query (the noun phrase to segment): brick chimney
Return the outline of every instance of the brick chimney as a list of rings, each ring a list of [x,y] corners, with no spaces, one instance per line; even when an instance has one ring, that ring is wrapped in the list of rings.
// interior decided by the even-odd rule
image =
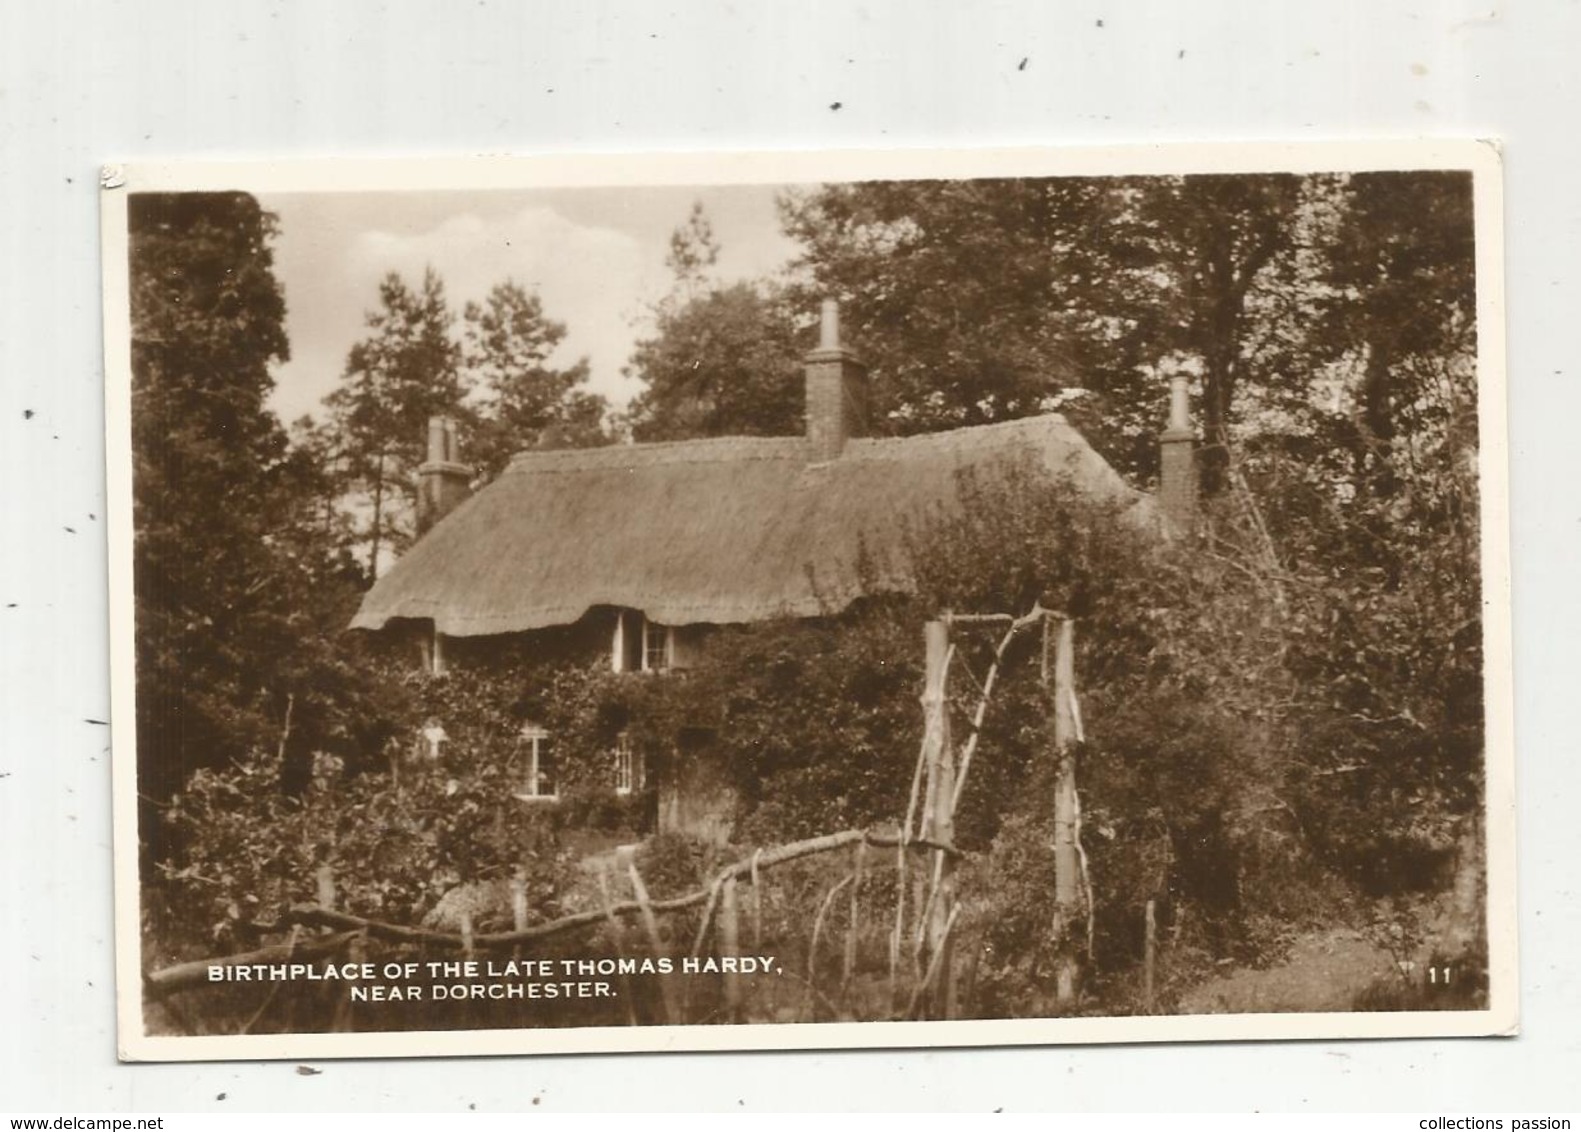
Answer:
[[[1195,436],[1190,420],[1187,381],[1185,374],[1175,374],[1171,380],[1170,414],[1167,425],[1160,435],[1160,477],[1159,500],[1165,516],[1180,534],[1190,534],[1195,526],[1197,514],[1197,474],[1194,459]]]
[[[805,357],[805,395],[806,435],[811,451],[810,462],[824,462],[838,458],[849,438],[866,436],[868,426],[868,397],[866,369],[854,354],[840,344],[838,303],[831,298],[822,303],[819,345]]]
[[[454,419],[436,416],[429,419],[426,462],[418,468],[419,484],[417,519],[417,529],[420,536],[469,495],[473,469],[459,461],[459,447]]]

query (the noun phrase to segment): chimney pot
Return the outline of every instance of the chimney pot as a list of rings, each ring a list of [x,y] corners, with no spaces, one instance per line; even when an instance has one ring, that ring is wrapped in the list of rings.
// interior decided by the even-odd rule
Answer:
[[[1190,424],[1187,379],[1184,374],[1175,374],[1171,380],[1171,391],[1170,414],[1168,424],[1168,429],[1190,429]]]
[[[1187,378],[1183,373],[1171,377],[1170,407],[1167,425],[1160,435],[1160,475],[1159,502],[1168,521],[1180,534],[1188,534],[1194,529],[1197,517],[1197,473],[1194,456],[1195,437],[1190,418]]]
[[[840,349],[839,332],[839,308],[837,299],[827,298],[822,301],[820,325],[820,336],[819,349],[823,351],[831,351]]]
[[[834,299],[824,299],[821,310],[819,345],[805,357],[806,434],[813,462],[826,462],[840,456],[847,439],[867,435],[868,395],[866,370],[855,354],[840,344],[838,304]]]
[[[435,416],[428,421],[427,448],[427,461],[418,468],[419,482],[417,524],[419,536],[469,496],[473,469],[461,463],[455,420],[447,417]]]
[[[434,416],[429,419],[428,426],[427,457],[427,463],[439,463],[447,460],[446,443],[446,419],[439,416]]]

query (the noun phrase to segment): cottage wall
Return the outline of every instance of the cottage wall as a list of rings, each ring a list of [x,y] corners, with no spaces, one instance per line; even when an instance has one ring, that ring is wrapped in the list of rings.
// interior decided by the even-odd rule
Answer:
[[[725,768],[711,742],[699,736],[695,741],[683,743],[661,774],[657,789],[657,823],[659,832],[680,833],[718,844],[727,843],[733,830],[739,803],[739,795],[729,781]]]
[[[540,720],[534,698],[556,673],[573,667],[594,671],[609,666],[617,640],[615,629],[622,612],[610,606],[594,609],[574,624],[519,634],[436,638],[431,623],[413,622],[403,626],[411,645],[413,659],[431,673],[435,649],[442,656],[444,672],[482,671],[519,682],[523,711]],[[705,732],[694,732],[687,742],[646,764],[644,789],[652,791],[657,811],[651,818],[659,832],[681,833],[717,843],[728,840],[735,818],[738,799],[716,759]],[[709,631],[708,625],[677,626],[669,638],[671,675],[626,668],[633,680],[685,679],[680,673],[702,660]],[[641,616],[626,610],[627,636],[635,628],[640,643]],[[611,749],[609,789],[615,791],[614,753]],[[539,799],[534,805],[555,805],[554,799]]]

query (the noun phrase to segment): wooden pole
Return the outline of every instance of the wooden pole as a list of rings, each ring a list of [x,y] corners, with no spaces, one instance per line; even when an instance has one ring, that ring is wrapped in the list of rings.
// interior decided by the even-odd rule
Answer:
[[[1074,1006],[1077,989],[1077,964],[1074,927],[1078,913],[1078,885],[1079,863],[1076,842],[1076,821],[1074,687],[1074,626],[1070,618],[1059,621],[1055,646],[1054,669],[1054,742],[1058,767],[1055,794],[1054,848],[1055,854],[1055,909],[1053,936],[1057,954],[1056,973],[1056,1001],[1063,1007]]]
[[[332,1032],[339,1033],[353,1032],[354,1028],[354,1017],[349,988],[345,988],[343,997],[339,998],[332,1026]],[[360,964],[366,961],[365,934],[359,933],[349,941],[346,951],[346,960]]]
[[[514,931],[523,932],[528,927],[528,908],[526,879],[525,872],[519,870],[513,877],[510,884]]]
[[[848,923],[842,965],[842,974],[840,992],[842,999],[848,994],[857,958],[857,951],[860,926],[860,895],[865,875],[865,858],[867,850],[865,843],[858,843],[855,852],[854,878],[850,894]]]
[[[513,923],[513,927],[516,932],[523,932],[528,924],[528,909],[527,890],[525,869],[518,869],[510,883]],[[515,957],[520,958],[522,949],[518,946],[514,951]]]
[[[624,928],[621,920],[615,913],[609,873],[607,867],[598,870],[597,874],[604,911],[609,926],[613,948],[617,959],[624,958],[626,952]],[[621,997],[625,1004],[629,1025],[640,1025],[630,976],[622,972],[620,976],[622,983]]]
[[[924,698],[927,743],[928,801],[925,811],[924,836],[941,847],[953,847],[953,816],[955,776],[953,745],[950,736],[946,692],[946,661],[949,645],[948,623],[937,619],[925,625],[926,679]],[[938,976],[932,995],[932,1017],[949,1019],[954,1016],[956,1004],[949,927],[955,903],[955,881],[952,855],[942,848],[934,851],[927,926],[929,968],[936,968]]]
[[[1145,906],[1144,975],[1143,990],[1144,1008],[1149,1015],[1154,1011],[1155,989],[1155,969],[1157,938],[1155,899],[1148,899]]]
[[[634,853],[628,852],[622,854],[626,860],[628,875],[636,900],[640,907],[642,921],[648,937],[650,953],[655,956],[664,954],[662,938],[648,893],[636,866]],[[671,983],[667,978],[660,976],[659,983],[665,1024],[676,1024],[681,1021],[681,1015]]]
[[[319,906],[333,909],[337,903],[336,886],[333,867],[328,862],[319,866],[315,873],[315,879],[316,899]]]
[[[737,884],[735,877],[729,877],[721,884],[717,925],[720,956],[735,956],[740,954],[739,947]],[[740,1022],[742,1010],[742,994],[739,974],[727,970],[723,975],[723,988],[726,1018],[731,1022]]]

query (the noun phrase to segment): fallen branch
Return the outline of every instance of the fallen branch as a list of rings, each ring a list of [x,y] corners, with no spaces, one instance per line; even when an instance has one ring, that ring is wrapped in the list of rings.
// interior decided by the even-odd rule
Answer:
[[[680,911],[704,903],[716,886],[728,878],[755,879],[761,870],[857,843],[916,852],[942,852],[959,857],[960,850],[925,839],[878,834],[865,830],[849,830],[759,851],[720,870],[707,886],[680,896],[659,900],[627,901],[591,911],[573,914],[519,931],[474,934],[471,945],[480,950],[508,948],[569,932],[615,917]],[[279,930],[291,925],[339,929],[339,934],[297,942],[295,960],[335,953],[358,933],[389,942],[460,948],[464,939],[458,934],[379,921],[314,905],[297,905],[284,915],[278,923]],[[254,952],[181,964],[145,976],[145,985],[154,995],[208,982],[208,967],[283,963],[293,956],[289,947],[281,945]]]
[[[144,991],[154,998],[192,987],[209,984],[208,971],[211,966],[235,966],[274,965],[307,959],[316,959],[339,953],[359,932],[345,931],[334,935],[311,938],[304,940],[294,938],[286,943],[250,952],[214,959],[205,959],[177,964],[144,975]]]
[[[915,986],[903,1017],[909,1019],[915,1016],[918,1006],[924,995],[928,992],[938,975],[942,959],[947,951],[945,944],[948,940],[956,921],[960,909],[958,905],[951,909],[944,927],[939,946],[935,949],[923,978]]]

